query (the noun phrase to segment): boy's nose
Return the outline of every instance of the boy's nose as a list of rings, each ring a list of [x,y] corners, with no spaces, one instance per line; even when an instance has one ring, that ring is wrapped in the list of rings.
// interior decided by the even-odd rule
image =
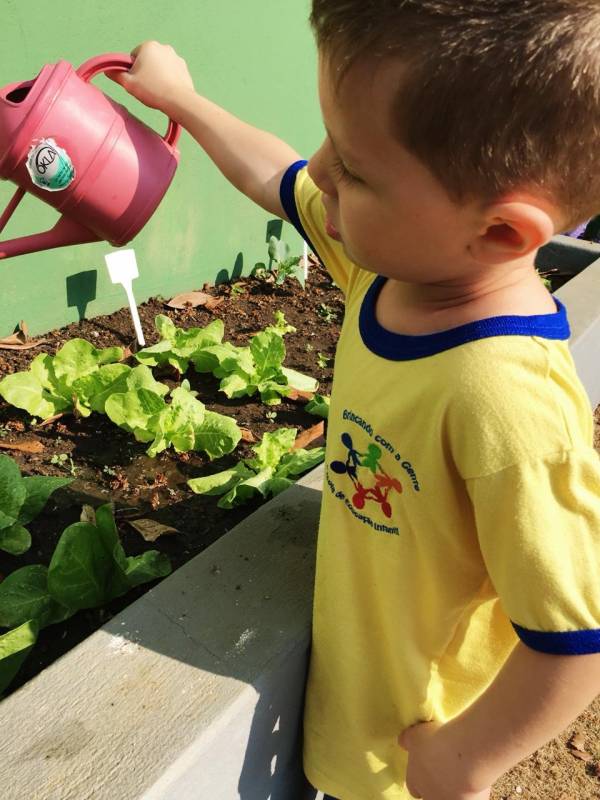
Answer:
[[[336,196],[336,190],[328,168],[329,159],[327,153],[327,144],[325,141],[318,150],[313,155],[310,159],[307,167],[309,175],[320,190],[325,194],[332,196]]]

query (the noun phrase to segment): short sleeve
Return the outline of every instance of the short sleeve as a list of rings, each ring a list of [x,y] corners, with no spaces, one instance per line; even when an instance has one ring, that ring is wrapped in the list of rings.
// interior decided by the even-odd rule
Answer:
[[[345,255],[341,244],[328,236],[325,230],[325,211],[321,200],[322,194],[308,174],[306,161],[302,160],[291,165],[283,176],[280,187],[280,200],[289,220],[326,267],[335,282],[346,295],[353,272],[358,269]]]
[[[510,466],[493,474],[467,480],[467,486],[473,506],[480,547],[489,574],[503,607],[520,639],[535,650],[555,654],[582,654],[600,652],[600,459],[592,447],[581,447]]]

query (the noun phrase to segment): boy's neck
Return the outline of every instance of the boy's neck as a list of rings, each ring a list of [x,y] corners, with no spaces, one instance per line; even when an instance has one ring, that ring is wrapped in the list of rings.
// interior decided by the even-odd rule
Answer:
[[[453,328],[466,323],[497,316],[512,315],[524,316],[553,313],[557,310],[554,301],[530,262],[522,265],[511,265],[511,269],[505,271],[500,269],[489,270],[474,279],[441,284],[421,284],[407,283],[390,278],[383,287],[377,305],[377,319],[383,327],[393,332],[415,335],[420,335]]]

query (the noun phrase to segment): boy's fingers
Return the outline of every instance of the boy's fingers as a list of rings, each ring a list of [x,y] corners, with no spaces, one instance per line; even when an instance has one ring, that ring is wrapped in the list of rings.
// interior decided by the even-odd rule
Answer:
[[[109,79],[123,86],[124,86],[130,78],[129,72],[116,70],[111,71],[107,71],[105,74]]]

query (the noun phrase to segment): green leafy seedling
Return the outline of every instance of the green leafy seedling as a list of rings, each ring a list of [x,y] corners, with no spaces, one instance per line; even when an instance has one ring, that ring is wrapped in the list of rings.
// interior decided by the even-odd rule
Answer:
[[[289,245],[276,237],[272,235],[269,240],[268,253],[271,260],[271,270],[275,275],[275,285],[282,285],[289,278],[293,278],[297,280],[303,289],[305,288],[305,279],[304,270],[301,264],[302,259],[300,256],[290,257],[289,254],[290,250]]]
[[[336,311],[325,303],[321,303],[317,308],[317,312],[321,319],[328,324],[332,324],[333,322],[337,321],[338,315]]]
[[[329,364],[331,359],[323,353],[319,352],[317,354],[317,362],[318,366],[322,369],[326,369]]]
[[[59,453],[61,454],[56,454],[51,457],[50,463],[54,465],[58,465],[68,471],[72,476],[76,476],[77,472],[77,467],[76,467],[70,454],[64,453]]]
[[[246,288],[243,282],[239,281],[239,282],[232,283],[230,288],[232,297],[235,298],[242,295],[246,293]]]
[[[304,409],[309,413],[322,418],[327,419],[329,414],[330,398],[319,394],[315,394],[312,400],[307,403]]]

